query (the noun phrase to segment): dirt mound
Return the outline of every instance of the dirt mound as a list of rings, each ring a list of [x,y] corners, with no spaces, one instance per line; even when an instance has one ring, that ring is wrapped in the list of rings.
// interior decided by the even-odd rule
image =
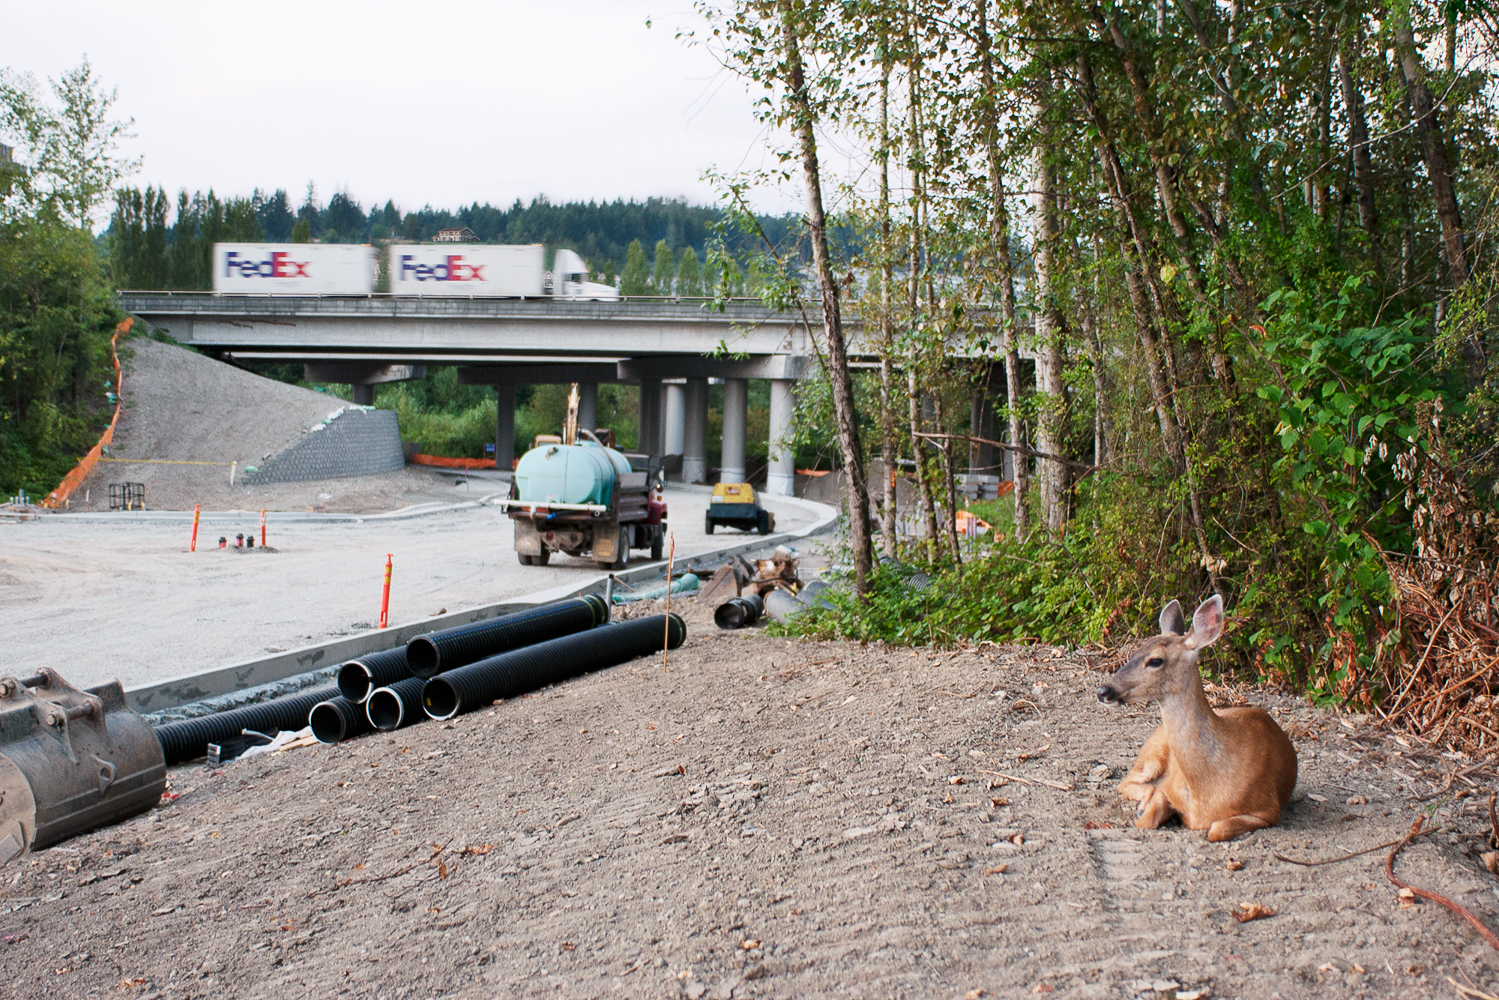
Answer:
[[[1321,860],[1401,837],[1421,809],[1451,831],[1417,841],[1399,856],[1399,874],[1495,918],[1494,881],[1476,857],[1488,828],[1486,795],[1449,795],[1492,780],[1473,763],[1366,733],[1290,697],[1256,695],[1293,735],[1301,755],[1300,787],[1280,826],[1222,845],[1180,828],[1136,831],[1115,786],[1160,715],[1154,708],[1104,711],[1091,694],[1100,674],[1056,651],[982,648],[948,652],[796,642],[712,629],[706,608],[678,599],[690,636],[663,671],[660,657],[644,659],[454,719],[286,756],[174,771],[175,803],[14,864],[0,898],[13,912],[0,970],[16,995],[476,997],[1029,997],[1150,998],[1203,989],[1214,998],[1430,997],[1442,993],[1448,975],[1493,993],[1496,956],[1468,925],[1433,904],[1403,907],[1381,873],[1384,850],[1310,869],[1275,857]],[[1228,915],[1249,900],[1277,913],[1242,925]]]

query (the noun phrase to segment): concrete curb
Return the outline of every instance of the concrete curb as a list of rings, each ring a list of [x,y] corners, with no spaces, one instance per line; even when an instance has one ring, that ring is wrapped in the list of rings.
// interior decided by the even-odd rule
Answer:
[[[321,513],[317,512],[267,511],[267,523],[363,523],[367,521],[399,520],[424,516],[435,513],[471,509],[482,506],[490,500],[504,496],[504,492],[494,492],[475,500],[451,504],[435,502],[414,505],[378,514]],[[147,510],[56,514],[47,516],[79,523],[190,522],[194,513],[190,511],[151,511]],[[200,524],[243,523],[246,517],[258,518],[259,510],[232,510],[228,511],[201,511]]]
[[[125,690],[126,701],[139,713],[155,712],[337,665],[355,657],[401,645],[418,635],[435,630],[477,622],[573,596],[603,592],[610,573],[596,572],[574,583],[517,598],[429,618],[184,675]],[[793,497],[777,497],[777,501],[784,501],[810,510],[817,518],[812,525],[799,531],[747,536],[744,541],[678,559],[673,570],[687,571],[718,567],[725,559],[819,534],[831,528],[840,512],[829,505]],[[631,586],[660,577],[666,568],[665,560],[640,565],[612,575]],[[437,506],[444,510],[478,506],[482,500],[470,504]],[[119,515],[63,515],[74,517],[115,517]],[[403,511],[373,517],[393,517]],[[134,512],[135,517],[154,512]],[[435,510],[403,515],[416,516]]]

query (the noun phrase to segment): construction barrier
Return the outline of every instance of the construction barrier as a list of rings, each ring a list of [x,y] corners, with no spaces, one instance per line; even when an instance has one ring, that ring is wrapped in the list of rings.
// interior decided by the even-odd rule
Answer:
[[[119,336],[128,334],[133,324],[133,317],[128,317],[118,324],[111,340],[111,358],[117,382],[115,411],[110,423],[96,444],[39,506],[55,508],[65,503],[82,483],[99,461],[104,448],[111,444],[122,406],[123,376],[116,349]]]

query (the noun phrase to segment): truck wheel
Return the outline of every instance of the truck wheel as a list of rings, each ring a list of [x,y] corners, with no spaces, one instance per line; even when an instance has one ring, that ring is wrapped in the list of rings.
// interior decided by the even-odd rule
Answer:
[[[518,560],[521,565],[526,566],[532,565],[532,556],[518,552]]]
[[[650,557],[652,561],[659,561],[662,559],[664,550],[664,532],[658,529],[654,535],[651,543],[650,552]]]
[[[544,566],[548,564],[551,553],[550,550],[543,548],[538,556],[531,556],[531,565]]]
[[[705,534],[709,535],[713,535],[715,526],[714,522],[710,514],[705,514]]]
[[[772,527],[769,512],[763,510],[759,512],[758,521],[758,533],[763,536],[771,533]]]

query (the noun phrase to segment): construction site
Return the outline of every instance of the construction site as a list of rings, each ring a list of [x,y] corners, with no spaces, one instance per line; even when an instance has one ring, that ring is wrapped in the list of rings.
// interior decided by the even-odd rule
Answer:
[[[745,996],[1419,997],[1445,977],[1491,978],[1494,954],[1475,927],[1393,891],[1378,867],[1395,844],[1403,877],[1483,913],[1499,902],[1477,860],[1489,847],[1488,769],[1284,695],[1253,694],[1296,743],[1300,774],[1277,830],[1216,844],[1189,828],[1134,829],[1134,808],[1113,791],[1157,718],[1151,706],[1105,711],[1092,691],[1120,659],[1104,649],[960,644],[941,648],[806,642],[766,635],[765,624],[825,600],[835,508],[814,500],[667,482],[648,498],[665,505],[667,559],[601,566],[589,554],[518,560],[510,477],[404,463],[379,414],[140,337],[131,342],[114,442],[58,511],[13,507],[0,529],[0,635],[23,675],[7,713],[50,705],[5,751],[5,977],[14,996],[226,997]],[[112,484],[137,482],[147,509],[108,510]],[[92,788],[56,770],[59,738]],[[1209,686],[1215,706],[1246,705],[1243,690]],[[51,786],[26,774],[51,767]]]

